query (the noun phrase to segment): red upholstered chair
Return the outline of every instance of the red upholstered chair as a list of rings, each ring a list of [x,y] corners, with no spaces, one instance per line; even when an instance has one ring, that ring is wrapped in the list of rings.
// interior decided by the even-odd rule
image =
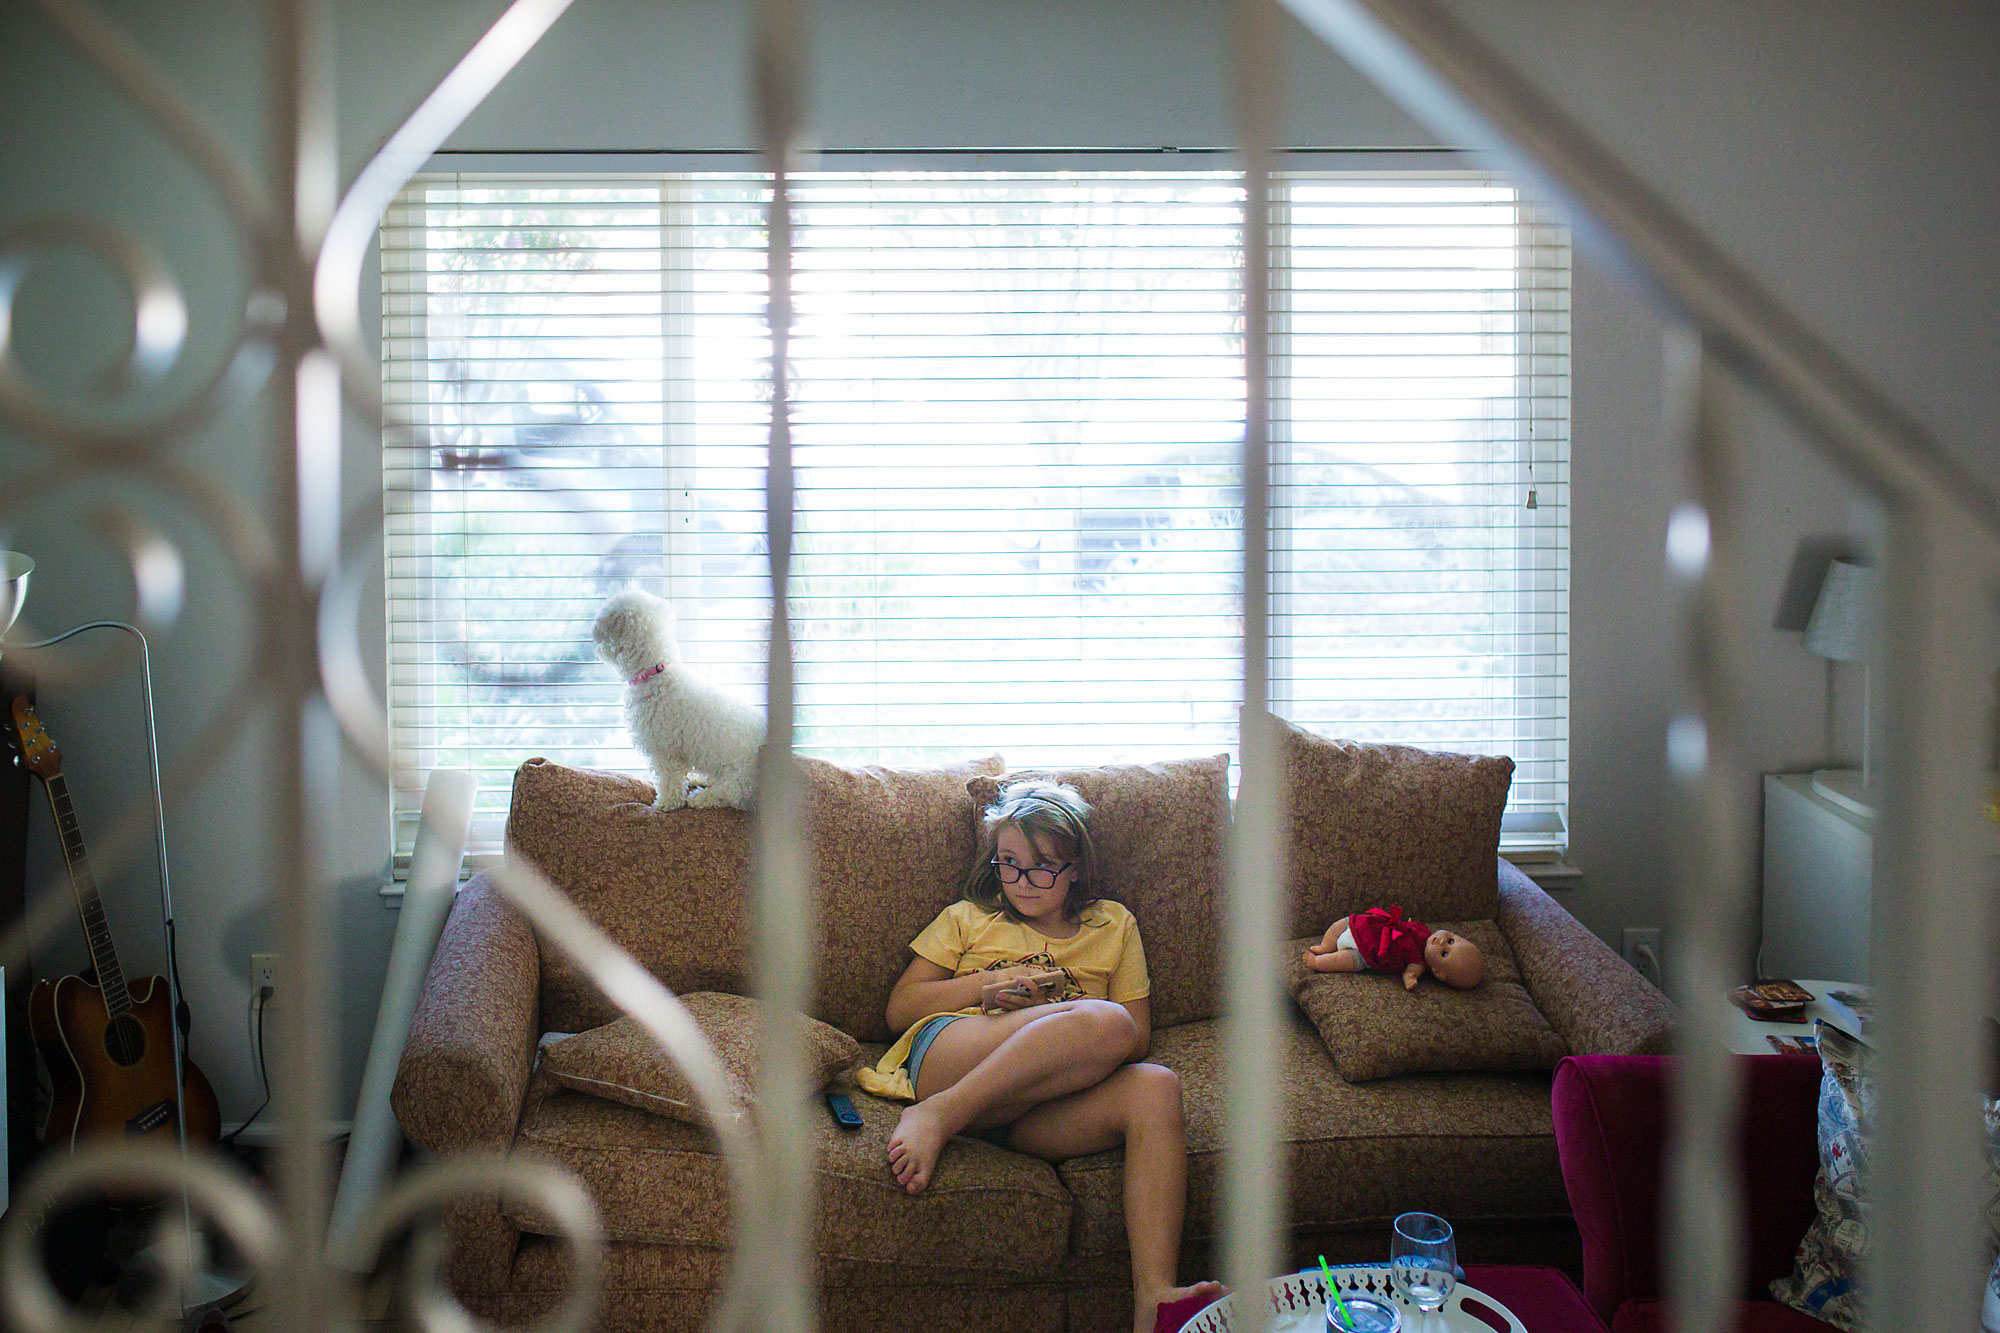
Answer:
[[[1671,1058],[1591,1055],[1563,1059],[1554,1077],[1553,1116],[1561,1169],[1582,1240],[1584,1296],[1615,1333],[1647,1333],[1668,1328],[1661,1302],[1661,1165],[1667,1118],[1664,1093]],[[1812,1189],[1818,1164],[1816,1114],[1821,1068],[1816,1056],[1742,1056],[1746,1081],[1739,1157],[1748,1208],[1749,1253],[1737,1327],[1741,1333],[1824,1333],[1831,1325],[1773,1302],[1767,1293],[1770,1280],[1790,1273],[1799,1240],[1815,1214]]]

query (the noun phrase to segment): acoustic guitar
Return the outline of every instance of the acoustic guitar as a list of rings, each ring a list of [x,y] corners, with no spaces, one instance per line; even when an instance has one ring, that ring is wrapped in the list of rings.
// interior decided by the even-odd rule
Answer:
[[[172,995],[164,977],[154,975],[129,986],[120,967],[105,913],[93,879],[57,749],[26,697],[11,704],[18,763],[41,778],[50,800],[65,861],[92,958],[91,973],[38,982],[30,994],[29,1018],[32,1037],[50,1070],[54,1096],[42,1141],[50,1148],[73,1148],[82,1140],[106,1136],[177,1141],[176,1105],[185,1105],[187,1137],[191,1143],[215,1143],[220,1135],[219,1107],[210,1083],[191,1061],[182,1060],[183,1098],[176,1098]]]

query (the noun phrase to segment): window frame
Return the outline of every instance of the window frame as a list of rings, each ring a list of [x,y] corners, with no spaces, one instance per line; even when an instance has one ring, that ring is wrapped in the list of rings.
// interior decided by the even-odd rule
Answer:
[[[854,152],[821,154],[814,170],[1117,170],[1122,172],[1212,170],[1233,166],[1232,155],[1222,150],[1111,150],[1080,152]],[[529,175],[761,170],[754,154],[665,152],[638,154],[536,154],[444,153],[427,166],[425,175],[500,173]],[[1562,627],[1559,633],[1561,718],[1559,723],[1561,808],[1553,812],[1510,812],[1501,850],[1543,880],[1575,876],[1564,860],[1567,847],[1569,690],[1567,608],[1568,522],[1565,516],[1555,574]],[[1376,173],[1477,173],[1490,175],[1463,154],[1449,151],[1360,151],[1296,149],[1280,153],[1280,170]],[[1289,380],[1274,375],[1273,415],[1274,481],[1290,464],[1291,422]],[[1542,462],[1551,475],[1533,474],[1529,484],[1556,490],[1567,505],[1569,453],[1568,387],[1562,388],[1561,457]],[[1284,634],[1294,622],[1285,614],[1284,569],[1293,529],[1285,525],[1274,533],[1273,634]],[[669,534],[683,533],[686,525],[670,522],[682,490],[673,477],[688,455],[669,423],[666,445]],[[1274,283],[1274,345],[1281,357],[1289,357],[1289,288]],[[1273,705],[1283,714],[1291,692],[1290,655],[1273,651]],[[668,592],[673,597],[691,549],[668,550]],[[393,882],[384,892],[397,892],[408,868],[409,849],[392,843]],[[1517,373],[1531,402],[1536,400],[1536,368],[1530,363]],[[468,856],[470,870],[494,862],[498,853]],[[1516,551],[1528,551],[1521,541],[1529,526],[1513,524]],[[1529,267],[1528,247],[1521,246],[1517,263]],[[1527,426],[1532,450],[1537,421],[1531,415]],[[392,827],[410,816],[392,808]],[[667,333],[668,342],[685,342],[691,335]],[[672,190],[672,176],[662,175],[662,193]],[[1567,339],[1570,306],[1565,303],[1563,336]],[[1574,296],[1565,278],[1565,297]]]

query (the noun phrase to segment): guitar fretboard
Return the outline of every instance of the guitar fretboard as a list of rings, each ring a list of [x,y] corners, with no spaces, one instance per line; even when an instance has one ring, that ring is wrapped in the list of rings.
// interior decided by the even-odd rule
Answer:
[[[115,1018],[131,1008],[130,995],[113,946],[110,930],[87,858],[79,826],[67,789],[66,779],[60,773],[46,777],[45,784],[53,809],[63,853],[98,980],[109,1014]]]

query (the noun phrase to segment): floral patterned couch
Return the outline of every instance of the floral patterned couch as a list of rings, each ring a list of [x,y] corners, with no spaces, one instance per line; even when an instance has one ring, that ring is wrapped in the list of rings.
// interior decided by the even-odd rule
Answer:
[[[395,1086],[394,1107],[409,1138],[436,1155],[481,1150],[531,1154],[573,1171],[596,1197],[608,1238],[600,1326],[619,1329],[695,1328],[723,1274],[729,1236],[726,1175],[705,1129],[556,1086],[537,1066],[544,1034],[590,1030],[617,1015],[577,968],[537,934],[484,875],[460,893],[433,961]],[[969,1139],[954,1140],[926,1193],[911,1197],[897,1189],[883,1158],[900,1107],[849,1088],[864,1125],[850,1134],[815,1116],[818,1279],[826,1328],[1087,1329],[1127,1328],[1131,1313],[1118,1151],[1050,1164]],[[1495,851],[1511,763],[1324,741],[1301,731],[1289,735],[1290,936],[1317,936],[1334,916],[1386,899],[1430,920],[1485,924],[1506,940],[1520,983],[1569,1053],[1663,1050],[1674,1020],[1665,998]],[[1282,1036],[1293,1260],[1383,1258],[1390,1217],[1417,1206],[1453,1219],[1465,1262],[1541,1262],[1576,1269],[1579,1251],[1553,1138],[1548,1066],[1516,1072],[1416,1073],[1349,1083],[1319,1033],[1298,1012]],[[1182,1280],[1216,1273],[1226,1049],[1222,1040],[1218,940],[1228,809],[1227,756],[1064,773],[1092,803],[1101,866],[1141,926],[1153,984],[1154,1060],[1179,1073],[1187,1116],[1189,1204]],[[674,991],[747,993],[747,815],[715,810],[654,811],[646,783],[532,759],[516,773],[508,854],[527,858]],[[805,759],[819,888],[816,1016],[857,1038],[871,1062],[893,1038],[882,1009],[912,938],[950,900],[974,845],[976,812],[967,782],[1001,770],[997,759],[932,770],[849,769]],[[449,1213],[449,1280],[473,1311],[520,1322],[553,1306],[567,1282],[567,1251],[550,1220],[523,1204],[468,1200]]]

